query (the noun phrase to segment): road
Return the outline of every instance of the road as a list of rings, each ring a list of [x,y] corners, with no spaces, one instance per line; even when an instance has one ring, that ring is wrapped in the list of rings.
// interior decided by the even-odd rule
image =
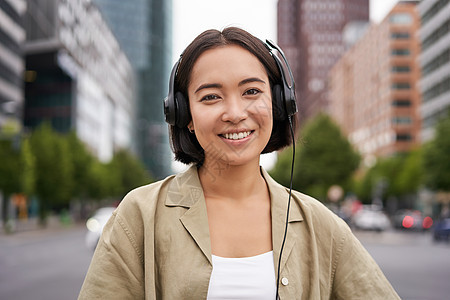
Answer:
[[[85,227],[80,226],[74,227],[24,232],[6,236],[0,232],[0,299],[27,300],[47,300],[76,299],[91,258],[92,252],[85,247],[84,242]],[[450,291],[450,244],[437,244],[433,243],[429,234],[398,232],[390,231],[385,233],[356,232],[357,236],[376,260],[402,299],[421,300],[449,299]]]
[[[378,263],[385,274],[402,299],[421,300],[437,300],[450,299],[450,243],[436,243],[432,241],[431,233],[415,232],[407,232],[389,231],[384,233],[368,232],[356,232],[357,236],[365,247]]]
[[[91,259],[92,253],[84,245],[85,228],[80,225],[69,228],[50,229],[18,233],[6,236],[1,232],[0,237],[0,299],[10,300],[49,300],[76,299]]]

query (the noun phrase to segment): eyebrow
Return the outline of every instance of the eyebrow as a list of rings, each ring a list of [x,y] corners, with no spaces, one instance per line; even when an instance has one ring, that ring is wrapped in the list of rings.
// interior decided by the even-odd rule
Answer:
[[[263,80],[259,78],[253,77],[252,78],[248,78],[243,80],[240,82],[239,82],[238,86],[241,86],[248,83],[256,82],[260,82],[265,84],[267,83]]]
[[[222,88],[222,85],[217,83],[206,83],[201,85],[196,89],[194,93],[196,93],[203,89],[212,88]]]
[[[208,83],[200,85],[197,89],[196,89],[194,93],[196,93],[203,89],[212,88],[222,88],[223,86],[222,84],[216,83]],[[238,86],[240,86],[244,85],[248,83],[255,82],[260,82],[264,84],[266,84],[267,83],[263,80],[255,77],[251,77],[253,78],[248,78],[243,80],[239,82]]]

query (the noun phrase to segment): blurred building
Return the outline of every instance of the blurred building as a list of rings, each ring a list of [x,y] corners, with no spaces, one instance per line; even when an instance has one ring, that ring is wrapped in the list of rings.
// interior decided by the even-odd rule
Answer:
[[[417,1],[400,1],[390,12],[380,24],[373,24],[359,41],[345,53],[332,69],[329,75],[329,95],[330,101],[329,112],[348,136],[350,140],[359,151],[367,160],[377,156],[388,156],[396,153],[408,151],[420,142],[419,136],[421,119],[418,110],[421,100],[418,84],[420,76],[420,67],[417,62],[417,58],[420,53],[420,43],[417,34],[420,22],[416,7]]]
[[[22,75],[25,69],[25,65],[22,46],[25,40],[26,35],[22,20],[23,15],[26,9],[26,4],[25,0],[4,0],[0,2],[0,134],[5,127],[15,128],[16,131],[20,131],[24,99]]]
[[[364,27],[364,23],[369,21],[369,0],[328,0],[324,1],[310,0],[278,0],[278,43],[283,49],[292,67],[296,85],[296,92],[299,109],[299,117],[301,122],[326,109],[328,103],[327,96],[327,74],[331,68],[346,50],[343,34],[343,30],[350,23],[356,24],[357,20]]]
[[[160,178],[171,173],[171,165],[172,153],[169,146],[168,127],[164,120],[163,107],[163,99],[167,96],[169,75],[171,69],[172,37],[172,1],[156,0],[93,0],[100,10],[128,57],[136,74],[137,86],[137,116],[135,122],[135,136],[137,154],[154,176]]]
[[[50,122],[55,129],[61,132],[75,130],[77,135],[100,160],[107,161],[112,158],[115,150],[121,148],[132,148],[132,123],[135,117],[134,80],[131,65],[96,7],[88,0],[28,0],[26,16],[24,20],[27,36],[25,47],[26,60],[24,125],[29,128],[34,128],[44,121]]]
[[[422,45],[422,52],[419,57],[419,62],[422,69],[422,77],[419,85],[422,92],[422,103],[420,108],[420,112],[423,119],[421,134],[423,140],[426,141],[432,138],[434,134],[433,128],[441,117],[447,116],[450,106],[450,1],[446,0],[423,0],[418,5],[418,10],[422,24],[419,31],[419,35]]]

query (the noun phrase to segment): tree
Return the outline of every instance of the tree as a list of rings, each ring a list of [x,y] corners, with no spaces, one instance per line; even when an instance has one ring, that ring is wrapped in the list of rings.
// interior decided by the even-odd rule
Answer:
[[[73,186],[72,197],[78,198],[82,200],[88,196],[88,187],[89,183],[92,178],[90,175],[91,166],[94,162],[94,158],[88,151],[84,143],[79,139],[74,131],[72,131],[65,137],[69,147],[69,154],[73,172],[72,174]]]
[[[425,181],[427,186],[431,189],[444,192],[450,192],[450,115],[450,111],[448,116],[440,121],[435,128],[435,138],[428,143],[424,145],[424,159]]]
[[[69,156],[69,145],[66,139],[62,138],[58,133],[54,132],[48,123],[42,123],[32,134],[30,140],[33,153],[36,159],[36,193],[38,197],[39,205],[39,215],[41,223],[45,224],[47,215],[49,210],[65,208],[69,205],[73,188],[72,171],[72,167]]]
[[[112,182],[116,182],[116,196],[121,198],[132,189],[142,185],[147,184],[153,181],[152,177],[144,167],[142,163],[138,160],[135,157],[125,150],[120,150],[116,152],[112,160],[109,165],[110,171],[112,176],[116,176],[116,178],[112,178]]]
[[[4,140],[0,141],[0,155],[3,159],[0,165],[0,189],[3,193],[4,198],[2,210],[3,212],[2,218],[5,224],[8,220],[9,198],[13,193],[20,193],[30,197],[33,194],[35,186],[35,160],[30,148],[29,139],[23,138],[20,143],[15,143],[13,139]]]
[[[345,188],[350,186],[351,177],[359,165],[360,157],[354,150],[349,142],[342,134],[338,126],[327,115],[321,114],[306,124],[301,133],[303,138],[302,143],[297,143],[293,184],[294,188],[304,192],[324,201],[328,190],[332,185],[338,185]],[[280,158],[271,174],[278,180],[285,184],[286,178],[290,177],[290,167],[286,168],[292,154],[287,151],[280,153]]]

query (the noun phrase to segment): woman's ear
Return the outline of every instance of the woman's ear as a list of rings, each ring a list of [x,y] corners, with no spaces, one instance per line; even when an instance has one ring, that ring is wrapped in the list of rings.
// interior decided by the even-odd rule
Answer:
[[[192,133],[194,132],[194,125],[192,119],[188,124],[187,126],[189,131]]]

